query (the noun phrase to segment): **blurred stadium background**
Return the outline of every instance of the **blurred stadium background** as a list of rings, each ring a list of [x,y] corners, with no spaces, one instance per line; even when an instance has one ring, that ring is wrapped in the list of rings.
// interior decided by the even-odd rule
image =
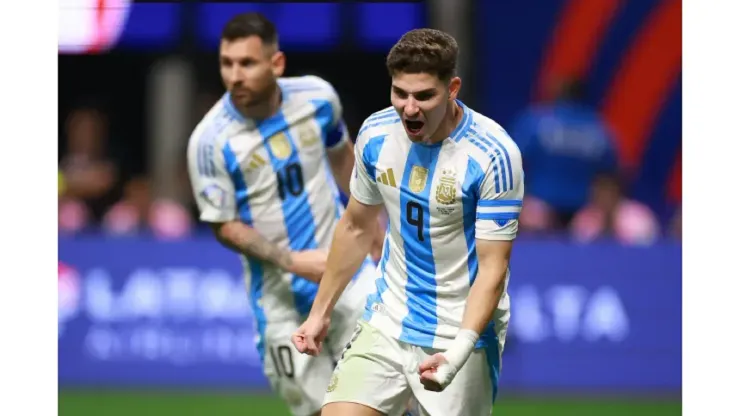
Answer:
[[[288,75],[317,74],[333,83],[343,100],[348,128],[355,134],[366,116],[389,105],[389,80],[384,67],[385,53],[407,29],[432,26],[452,33],[461,45],[462,98],[468,105],[501,123],[522,146],[529,194],[522,217],[522,235],[515,246],[511,287],[513,311],[500,388],[500,402],[495,415],[680,415],[681,400],[681,0],[442,0],[408,3],[290,3],[133,2],[126,0],[60,0],[59,59],[59,415],[280,415],[288,412],[269,392],[253,344],[254,332],[236,257],[222,248],[196,223],[183,154],[190,131],[222,93],[217,66],[217,52],[221,26],[233,13],[258,10],[276,23],[288,58]]]

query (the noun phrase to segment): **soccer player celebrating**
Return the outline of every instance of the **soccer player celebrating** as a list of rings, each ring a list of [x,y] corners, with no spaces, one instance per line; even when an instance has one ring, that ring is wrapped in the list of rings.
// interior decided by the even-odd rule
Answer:
[[[517,233],[524,187],[521,154],[514,142],[497,123],[465,106],[457,97],[462,82],[455,74],[458,47],[453,37],[434,29],[420,29],[407,32],[389,52],[386,64],[392,80],[391,107],[371,115],[362,126],[356,143],[350,202],[335,231],[326,270],[309,316],[292,338],[299,351],[312,355],[322,353],[335,303],[357,269],[363,263],[372,241],[375,218],[382,206],[387,210],[390,224],[377,274],[376,293],[368,297],[365,313],[334,372],[324,402],[322,416],[399,415],[410,400],[417,402],[419,414],[437,416],[489,416],[496,394],[509,313],[507,289],[512,242]]]
[[[228,91],[214,106],[194,130],[188,145],[189,172],[201,219],[210,224],[218,241],[242,255],[247,285],[259,335],[257,346],[264,365],[264,371],[274,390],[280,394],[296,416],[308,416],[318,413],[335,364],[362,314],[362,305],[372,289],[374,263],[366,257],[357,264],[354,284],[344,294],[332,316],[337,325],[330,330],[326,339],[327,349],[315,358],[299,354],[290,342],[291,336],[309,311],[317,291],[317,283],[325,271],[327,251],[335,228],[344,209],[337,185],[347,193],[354,161],[353,149],[343,122],[339,98],[329,83],[315,76],[282,78],[286,60],[278,45],[278,38],[274,25],[258,13],[236,15],[223,28],[219,54],[221,77]]]

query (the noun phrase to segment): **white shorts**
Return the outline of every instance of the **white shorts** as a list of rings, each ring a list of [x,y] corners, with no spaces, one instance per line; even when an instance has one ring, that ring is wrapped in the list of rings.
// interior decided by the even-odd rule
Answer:
[[[330,328],[321,353],[318,357],[301,354],[296,350],[291,340],[293,334],[304,321],[300,318],[278,323],[267,323],[263,337],[264,353],[264,372],[274,392],[283,398],[294,416],[307,416],[319,413],[326,389],[334,369],[357,324],[363,313],[367,295],[374,290],[374,268],[366,267],[354,282],[339,299],[333,313]]]
[[[400,416],[411,402],[414,406],[413,412],[420,415],[433,416],[490,416],[497,389],[500,366],[500,353],[502,341],[489,343],[489,347],[475,350],[447,388],[441,392],[426,391],[419,380],[418,367],[427,356],[442,351],[414,346],[397,340],[385,335],[364,321],[360,321],[351,341],[336,368],[328,387],[324,404],[335,402],[349,402],[362,404],[390,416]],[[505,337],[505,330],[499,329],[499,336]]]

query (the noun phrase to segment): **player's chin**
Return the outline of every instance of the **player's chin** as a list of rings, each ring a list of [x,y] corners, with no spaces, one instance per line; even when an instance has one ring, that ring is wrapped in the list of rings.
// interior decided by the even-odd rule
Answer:
[[[416,133],[406,130],[407,135],[410,140],[415,143],[419,143],[424,142],[426,138],[425,135],[423,131]]]

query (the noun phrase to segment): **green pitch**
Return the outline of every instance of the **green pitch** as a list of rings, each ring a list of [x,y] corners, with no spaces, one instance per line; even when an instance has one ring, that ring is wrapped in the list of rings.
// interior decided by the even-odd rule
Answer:
[[[237,416],[241,415],[268,416],[291,416],[279,399],[269,395],[245,395],[234,393],[161,392],[163,391],[139,392],[76,390],[61,390],[59,394],[59,416]],[[517,398],[501,398],[494,410],[494,415],[509,416],[642,416],[681,416],[681,400],[609,399],[553,399],[519,397]]]

